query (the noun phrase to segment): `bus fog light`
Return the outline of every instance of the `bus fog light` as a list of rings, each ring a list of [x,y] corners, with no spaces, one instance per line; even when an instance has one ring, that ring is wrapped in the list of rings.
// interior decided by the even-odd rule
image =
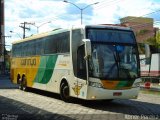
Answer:
[[[96,96],[93,96],[90,98],[95,99],[96,99]]]
[[[135,99],[139,97],[137,96],[133,96],[134,99],[135,97]]]
[[[134,87],[140,87],[140,83],[142,82],[136,82],[138,83],[134,83],[133,86]]]
[[[89,81],[89,86],[100,88],[102,88],[102,85],[100,83],[94,82]]]

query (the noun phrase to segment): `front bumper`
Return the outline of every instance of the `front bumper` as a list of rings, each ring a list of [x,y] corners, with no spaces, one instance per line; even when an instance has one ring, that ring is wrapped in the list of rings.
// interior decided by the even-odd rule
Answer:
[[[113,99],[136,99],[138,96],[138,92],[139,94],[140,87],[133,88],[129,89],[121,90],[111,90],[102,88],[98,88],[89,86],[88,88],[87,95],[87,100],[98,100]],[[114,94],[116,93],[122,93],[120,94]]]

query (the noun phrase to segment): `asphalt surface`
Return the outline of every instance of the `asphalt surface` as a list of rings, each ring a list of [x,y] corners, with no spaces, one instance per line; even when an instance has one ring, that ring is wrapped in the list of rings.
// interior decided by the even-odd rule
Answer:
[[[9,77],[5,76],[1,77],[0,78],[0,119],[5,120],[160,120],[160,95],[148,94],[144,94],[140,92],[138,99],[123,100],[113,100],[112,102],[106,101],[88,101],[76,99],[73,99],[70,103],[66,103],[61,100],[59,95],[57,94],[47,92],[34,89],[30,89],[26,92],[19,90],[17,85],[14,85],[10,82]]]

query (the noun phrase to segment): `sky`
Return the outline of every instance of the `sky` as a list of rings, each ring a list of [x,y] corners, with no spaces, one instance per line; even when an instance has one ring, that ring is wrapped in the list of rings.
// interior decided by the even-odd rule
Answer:
[[[154,20],[154,26],[160,28],[160,0],[68,0],[69,3],[63,2],[63,0],[4,0],[5,2],[5,36],[12,36],[9,38],[5,38],[6,44],[6,49],[9,50],[11,49],[11,43],[15,40],[21,39],[23,36],[23,30],[20,26],[24,24],[20,24],[26,22],[31,23],[32,24],[25,26],[31,29],[30,30],[26,30],[26,37],[28,37],[34,34],[37,34],[37,27],[39,33],[50,31],[57,28],[65,28],[70,27],[73,25],[80,25],[81,23],[81,10],[79,9],[84,9],[82,10],[83,20],[83,24],[116,24],[120,23],[119,19],[128,16],[135,16],[140,17],[140,16],[153,18]],[[97,4],[93,4],[97,2],[100,2]],[[9,31],[13,31],[12,33]],[[75,7],[78,6],[79,8]]]

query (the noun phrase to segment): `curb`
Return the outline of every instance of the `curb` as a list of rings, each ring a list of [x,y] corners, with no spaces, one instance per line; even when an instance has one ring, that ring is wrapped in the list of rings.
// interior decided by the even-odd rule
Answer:
[[[141,85],[140,88],[141,89],[147,90],[156,91],[160,92],[160,86],[158,87],[152,86],[149,88],[145,88],[145,86],[143,85]]]

